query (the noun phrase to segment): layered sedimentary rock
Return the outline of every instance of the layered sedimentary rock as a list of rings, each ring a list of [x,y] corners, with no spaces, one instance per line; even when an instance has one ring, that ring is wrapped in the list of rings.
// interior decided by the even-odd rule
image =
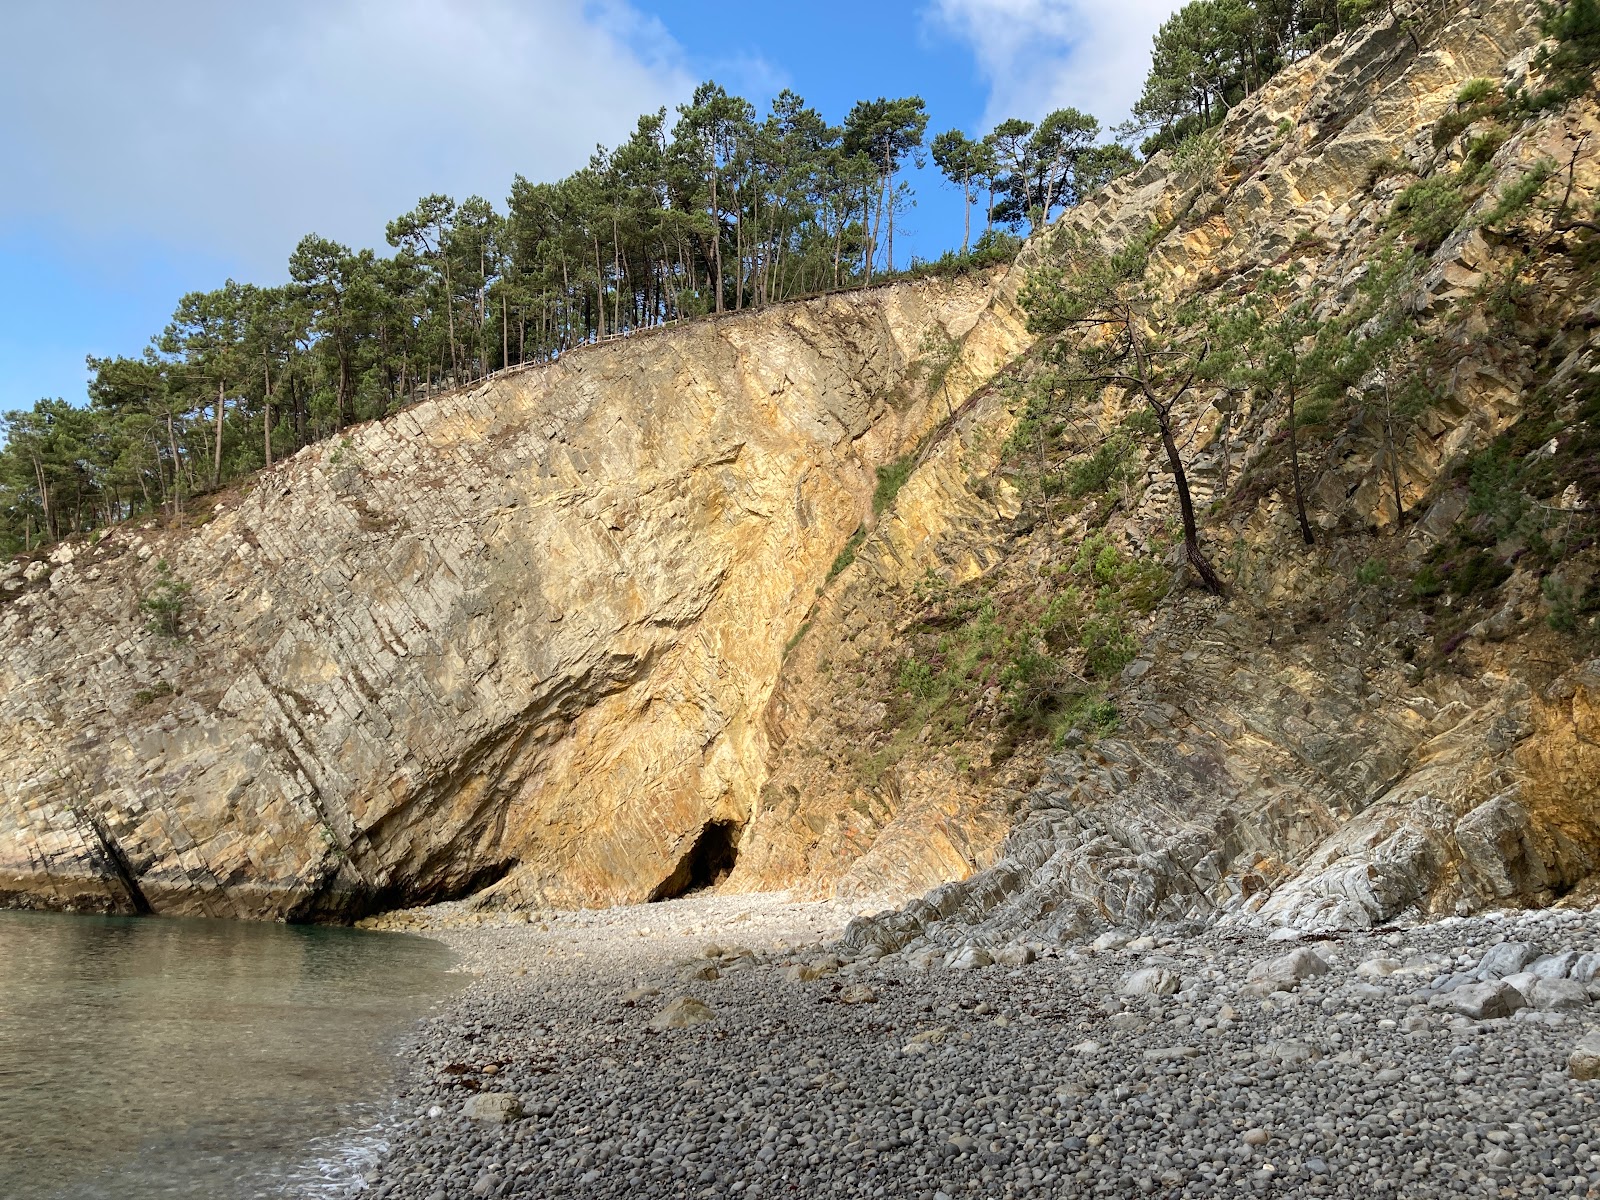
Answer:
[[[1178,413],[1205,541],[1229,583],[1222,599],[1187,589],[1175,555],[1166,573],[1178,586],[1130,622],[1138,655],[1104,690],[1116,731],[1019,736],[998,684],[939,737],[904,722],[907,641],[963,586],[1033,603],[1090,536],[1158,563],[1174,516],[1174,489],[1160,454],[1140,450],[1115,501],[1086,512],[1053,501],[1013,434],[1038,370],[1016,296],[1039,245],[995,277],[907,284],[686,325],[502,376],[304,451],[181,532],[147,523],[0,573],[0,902],[266,917],[329,917],[474,891],[483,906],[633,902],[695,886],[928,897],[852,930],[851,940],[889,945],[1075,937],[1098,927],[1200,919],[1373,926],[1399,916],[1591,897],[1600,860],[1600,665],[1549,626],[1545,581],[1510,551],[1470,621],[1421,607],[1407,582],[1485,519],[1461,463],[1503,434],[1570,419],[1600,367],[1600,301],[1581,256],[1551,228],[1537,253],[1475,220],[1542,160],[1571,170],[1570,201],[1589,206],[1600,183],[1600,117],[1591,96],[1505,124],[1436,135],[1466,80],[1526,83],[1537,35],[1535,6],[1516,0],[1407,4],[1293,65],[1230,114],[1213,148],[1157,157],[1063,218],[1112,246],[1157,227],[1151,271],[1171,297],[1219,297],[1270,267],[1290,275],[1335,316],[1403,228],[1395,201],[1476,154],[1473,207],[1405,285],[1411,309],[1450,364],[1428,409],[1391,439],[1371,401],[1349,401],[1338,426],[1305,443],[1313,549],[1300,543],[1282,461],[1283,409],[1269,396],[1195,388]],[[192,589],[176,640],[151,631],[139,606],[163,562]],[[1107,394],[1083,412],[1085,455],[1136,407]],[[913,466],[891,503],[873,509],[878,467]],[[1573,588],[1600,576],[1593,548],[1573,558]],[[1577,492],[1547,506],[1558,515],[1589,512],[1596,498]]]
[[[336,915],[468,891],[498,879],[502,902],[589,904],[640,900],[684,885],[701,834],[728,839],[748,822],[764,769],[763,710],[790,639],[844,542],[869,513],[876,468],[915,447],[948,413],[921,385],[926,345],[964,342],[949,385],[970,389],[1016,351],[1022,337],[1001,277],[907,284],[699,323],[573,353],[554,365],[509,372],[468,393],[434,400],[311,449],[261,476],[191,533],[132,526],[9,572],[0,619],[0,896],[15,903],[257,917]],[[154,632],[140,606],[162,564],[190,590],[176,640]]]
[[[1363,556],[1377,553],[1412,574],[1449,538],[1469,547],[1488,520],[1459,464],[1524,420],[1556,433],[1538,453],[1557,455],[1600,368],[1599,306],[1581,257],[1550,243],[1512,269],[1542,305],[1509,343],[1487,344],[1485,313],[1494,274],[1526,249],[1479,227],[1469,213],[1408,288],[1445,346],[1467,347],[1437,387],[1441,397],[1397,442],[1399,484],[1390,481],[1383,431],[1373,415],[1358,416],[1308,468],[1318,548],[1300,548],[1285,484],[1245,506],[1224,484],[1282,440],[1282,422],[1231,396],[1227,422],[1202,392],[1182,418],[1196,433],[1192,469],[1199,504],[1228,500],[1208,524],[1208,538],[1228,560],[1228,597],[1174,596],[1152,618],[1140,653],[1113,690],[1122,728],[1051,757],[991,867],[852,930],[849,941],[894,946],[1077,937],[1098,928],[1203,920],[1287,922],[1302,927],[1368,927],[1403,916],[1592,900],[1600,855],[1595,710],[1600,664],[1549,630],[1537,575],[1507,562],[1494,609],[1435,639],[1412,595],[1362,584]],[[1393,234],[1395,201],[1406,186],[1459,160],[1462,144],[1433,134],[1467,79],[1524,84],[1537,36],[1532,5],[1483,2],[1411,9],[1406,25],[1382,24],[1291,67],[1227,118],[1215,174],[1163,230],[1152,259],[1172,294],[1201,294],[1269,264],[1347,298]],[[1479,217],[1539,162],[1568,166],[1580,208],[1600,186],[1600,116],[1591,97],[1529,119],[1502,141],[1492,128]],[[1146,225],[1152,200],[1185,193],[1188,182],[1161,158],[1069,220],[1114,241]],[[1160,463],[1151,461],[1133,511],[1108,526],[1136,541],[1173,503]],[[1578,490],[1547,506],[1557,527]],[[1592,551],[1579,550],[1573,571],[1592,574]],[[1392,492],[1398,486],[1407,520],[1399,530]],[[1431,671],[1412,656],[1432,644]]]

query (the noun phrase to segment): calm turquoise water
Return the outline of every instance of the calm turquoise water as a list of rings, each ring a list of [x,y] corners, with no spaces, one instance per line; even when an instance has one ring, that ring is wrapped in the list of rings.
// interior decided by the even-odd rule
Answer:
[[[457,987],[445,948],[426,939],[334,929],[186,920],[101,918],[0,912],[0,1196],[8,1200],[225,1200],[343,1196],[381,1148],[388,1090],[400,1065],[396,1051],[416,1020]]]

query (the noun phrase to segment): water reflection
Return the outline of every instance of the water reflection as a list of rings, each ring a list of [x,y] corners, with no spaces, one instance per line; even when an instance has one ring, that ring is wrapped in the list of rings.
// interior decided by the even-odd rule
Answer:
[[[329,1163],[303,1161],[314,1144],[321,1159],[362,1152],[349,1131],[375,1123],[394,1067],[394,1042],[429,1004],[453,988],[444,948],[424,939],[341,930],[210,921],[76,917],[0,912],[0,1195],[12,1200],[140,1200],[144,1197],[230,1197],[315,1194]]]

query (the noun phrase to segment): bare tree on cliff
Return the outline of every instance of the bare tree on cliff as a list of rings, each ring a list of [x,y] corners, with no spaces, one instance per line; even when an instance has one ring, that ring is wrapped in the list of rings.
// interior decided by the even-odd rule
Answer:
[[[1316,317],[1317,295],[1299,295],[1290,275],[1268,271],[1236,308],[1219,316],[1218,332],[1228,343],[1224,373],[1232,382],[1254,389],[1260,396],[1278,399],[1284,415],[1294,508],[1302,543],[1311,546],[1316,542],[1308,517],[1300,450],[1300,428],[1307,415],[1307,405],[1326,365],[1329,354],[1338,354],[1330,328]],[[1320,417],[1319,409],[1311,408],[1313,418]]]
[[[1144,401],[1154,416],[1178,498],[1187,560],[1206,589],[1220,595],[1223,584],[1201,549],[1196,516],[1174,422],[1175,409],[1205,369],[1210,346],[1193,317],[1165,300],[1148,278],[1148,257],[1155,230],[1114,252],[1107,249],[1095,235],[1065,226],[1051,234],[1020,295],[1030,330],[1054,338],[1046,351],[1081,400],[1115,387]]]

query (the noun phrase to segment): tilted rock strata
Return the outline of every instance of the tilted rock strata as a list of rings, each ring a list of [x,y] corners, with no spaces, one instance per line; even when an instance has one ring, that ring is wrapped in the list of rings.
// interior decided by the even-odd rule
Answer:
[[[899,285],[699,323],[575,353],[550,366],[507,373],[468,393],[433,400],[295,456],[187,536],[133,527],[54,552],[48,573],[10,579],[0,617],[0,900],[43,905],[257,917],[336,915],[463,892],[500,877],[503,902],[602,903],[643,900],[672,874],[708,822],[746,823],[763,778],[763,709],[790,639],[840,548],[869,510],[875,468],[910,449],[946,414],[918,382],[929,331],[971,342],[958,372],[974,385],[1015,350],[1015,319],[991,316],[991,279]],[[152,634],[137,606],[162,560],[193,590],[179,641]]]
[[[1473,350],[1476,317],[1442,331],[1469,348],[1439,404],[1398,447],[1407,524],[1398,543],[1380,429],[1357,423],[1310,467],[1319,547],[1301,551],[1285,494],[1211,523],[1207,537],[1229,559],[1230,596],[1171,599],[1157,615],[1145,649],[1114,691],[1124,728],[1051,759],[991,867],[851,929],[846,946],[1000,945],[1022,936],[1070,940],[1103,928],[1190,920],[1271,921],[1316,928],[1378,925],[1406,912],[1438,913],[1591,896],[1600,858],[1595,712],[1600,663],[1562,662],[1542,628],[1536,577],[1516,575],[1504,589],[1505,607],[1463,632],[1452,668],[1424,677],[1399,650],[1426,637],[1415,607],[1392,612],[1355,582],[1363,555],[1380,550],[1414,566],[1468,516],[1468,492],[1441,479],[1447,466],[1522,419],[1536,390],[1563,396],[1600,368],[1595,299],[1555,256],[1533,287],[1556,313],[1545,369],[1525,345]],[[1424,20],[1420,54],[1402,31],[1385,25],[1340,42],[1286,71],[1227,118],[1217,181],[1197,194],[1161,157],[1118,186],[1125,197],[1189,195],[1153,251],[1154,270],[1174,294],[1195,294],[1267,264],[1295,267],[1347,297],[1376,254],[1396,195],[1437,156],[1430,129],[1468,78],[1519,78],[1537,38],[1529,5],[1479,0]],[[1199,395],[1181,419],[1198,430],[1190,472],[1203,507],[1282,431],[1245,401],[1230,431]],[[1543,157],[1564,164],[1575,149],[1600,141],[1600,115],[1587,99],[1525,125],[1498,149],[1481,209]],[[1417,284],[1419,308],[1439,316],[1453,300],[1471,302],[1504,250],[1470,227],[1445,240]],[[1133,511],[1112,524],[1133,538],[1174,508],[1161,464],[1152,464]],[[1147,227],[1146,213],[1087,215],[1118,237]],[[1586,204],[1600,183],[1593,153],[1577,161],[1576,192]]]

